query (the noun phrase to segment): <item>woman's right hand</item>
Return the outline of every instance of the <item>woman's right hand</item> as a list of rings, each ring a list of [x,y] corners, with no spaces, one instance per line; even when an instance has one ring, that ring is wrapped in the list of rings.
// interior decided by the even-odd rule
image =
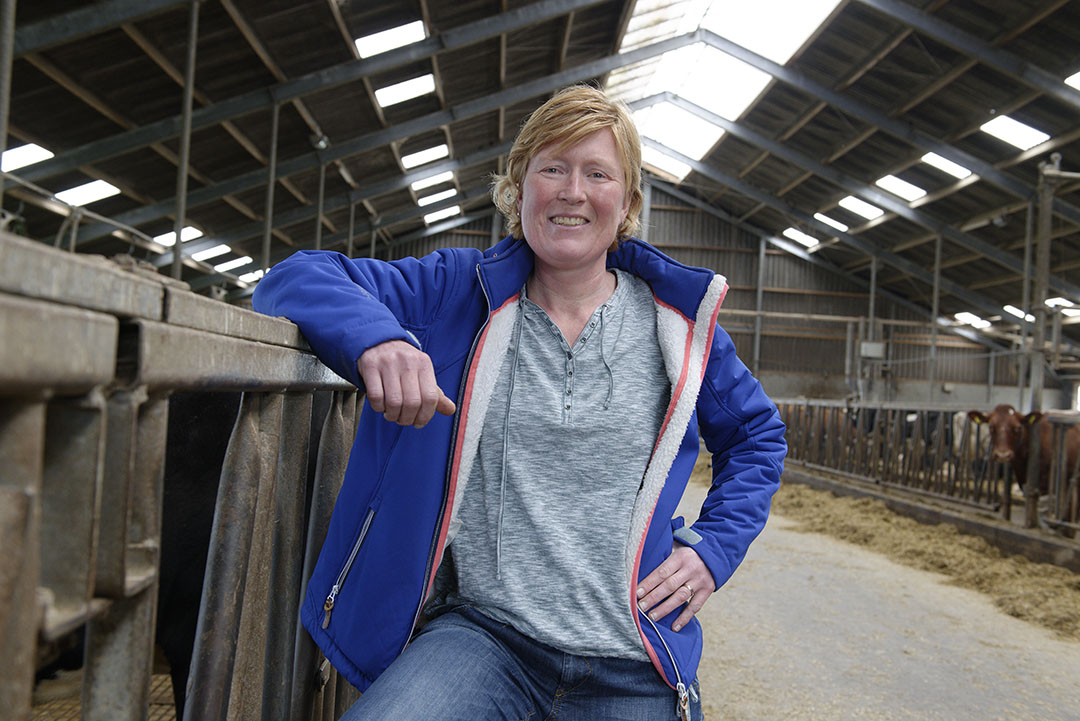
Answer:
[[[454,415],[455,403],[444,394],[437,384],[431,359],[428,355],[405,341],[391,340],[372,347],[365,351],[357,361],[357,367],[365,388],[369,404],[373,410],[383,414],[386,420],[400,425],[421,428],[427,424],[436,412],[445,415]]]

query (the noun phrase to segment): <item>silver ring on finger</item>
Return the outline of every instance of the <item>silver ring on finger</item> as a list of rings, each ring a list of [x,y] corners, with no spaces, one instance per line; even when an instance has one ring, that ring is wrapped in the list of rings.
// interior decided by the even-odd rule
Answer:
[[[690,595],[685,603],[690,603],[693,599],[695,592],[693,588],[688,583],[684,583],[682,587],[686,588],[689,591]]]

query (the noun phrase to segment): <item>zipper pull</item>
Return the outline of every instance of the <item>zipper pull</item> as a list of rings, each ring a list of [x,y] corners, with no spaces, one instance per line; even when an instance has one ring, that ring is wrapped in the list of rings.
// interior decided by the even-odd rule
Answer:
[[[685,685],[681,681],[677,684],[678,700],[678,713],[681,721],[690,721],[690,711],[689,694]]]
[[[334,607],[339,587],[335,583],[324,603],[324,618],[321,626],[324,630],[327,628],[330,622],[331,613]]]

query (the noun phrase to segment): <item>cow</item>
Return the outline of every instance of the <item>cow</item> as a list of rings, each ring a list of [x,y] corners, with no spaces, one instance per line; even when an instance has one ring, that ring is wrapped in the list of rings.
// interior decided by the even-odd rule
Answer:
[[[1029,430],[1039,426],[1039,458],[1037,488],[1039,495],[1046,495],[1049,491],[1050,467],[1054,451],[1051,444],[1053,434],[1049,424],[1044,423],[1044,413],[1036,411],[1023,415],[1007,404],[998,404],[989,415],[979,411],[969,411],[968,416],[975,423],[988,424],[993,461],[1011,464],[1014,476],[1021,487],[1025,486],[1028,462]],[[1065,454],[1065,478],[1074,474],[1080,443],[1080,426],[1070,425],[1066,431],[1064,440]],[[1066,513],[1066,521],[1071,520],[1071,513]]]

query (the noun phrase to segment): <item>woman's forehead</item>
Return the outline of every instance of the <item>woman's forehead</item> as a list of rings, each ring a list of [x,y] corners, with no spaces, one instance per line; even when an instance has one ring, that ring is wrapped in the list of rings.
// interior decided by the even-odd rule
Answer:
[[[609,128],[602,128],[570,142],[565,138],[557,139],[543,146],[534,154],[530,164],[540,159],[547,160],[563,159],[569,156],[580,156],[575,159],[591,162],[598,162],[622,167],[622,159],[615,141],[614,135]]]

